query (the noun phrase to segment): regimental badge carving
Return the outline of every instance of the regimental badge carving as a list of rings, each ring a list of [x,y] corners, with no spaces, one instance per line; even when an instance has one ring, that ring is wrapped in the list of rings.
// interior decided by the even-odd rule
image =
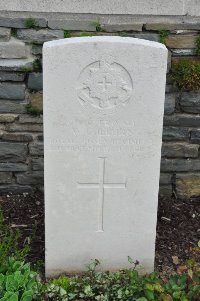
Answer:
[[[121,65],[115,62],[111,63],[104,61],[97,61],[85,67],[82,71],[79,78],[78,96],[80,101],[83,105],[90,105],[95,108],[99,110],[107,110],[117,107],[115,106],[126,105],[130,98],[133,89],[132,84],[132,80],[127,70]]]

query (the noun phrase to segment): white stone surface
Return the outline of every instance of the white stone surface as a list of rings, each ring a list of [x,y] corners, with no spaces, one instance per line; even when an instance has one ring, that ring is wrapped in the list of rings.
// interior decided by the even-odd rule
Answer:
[[[198,0],[185,0],[185,14],[193,16],[200,16],[200,1]]]
[[[163,0],[101,0],[80,0],[82,1],[66,0],[61,1],[59,0],[0,0],[0,10],[7,11],[15,11],[56,12],[81,13],[115,14],[152,15],[185,15],[185,9],[188,7],[184,5],[190,0],[173,0],[169,1]],[[198,0],[191,0],[196,3],[197,8],[200,8],[200,4],[198,4]]]
[[[96,258],[101,261],[103,269],[116,269],[128,267],[127,255],[140,261],[145,271],[153,271],[157,212],[157,201],[160,167],[160,156],[164,103],[165,79],[167,60],[167,50],[162,44],[132,38],[112,37],[89,37],[67,39],[44,43],[44,111],[45,177],[46,243],[46,276],[67,272],[83,271],[90,260]]]

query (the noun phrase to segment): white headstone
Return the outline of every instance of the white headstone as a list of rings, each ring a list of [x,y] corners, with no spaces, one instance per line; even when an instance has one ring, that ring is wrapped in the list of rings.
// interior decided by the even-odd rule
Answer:
[[[158,43],[130,38],[114,37],[88,37],[61,40],[45,43],[44,48],[44,127],[45,149],[45,193],[46,227],[46,276],[54,275],[64,272],[73,272],[85,270],[85,265],[92,259],[99,259],[103,269],[115,270],[129,266],[127,255],[139,261],[146,271],[152,271],[154,262],[158,190],[159,184],[160,162],[165,85],[167,54],[166,47]]]

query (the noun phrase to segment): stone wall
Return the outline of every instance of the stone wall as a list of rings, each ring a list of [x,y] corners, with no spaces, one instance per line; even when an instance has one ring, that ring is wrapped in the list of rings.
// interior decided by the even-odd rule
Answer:
[[[168,71],[166,90],[165,112],[164,123],[160,186],[160,193],[164,195],[170,195],[174,193],[180,197],[195,196],[200,195],[200,154],[199,150],[200,142],[200,92],[180,92],[174,85],[169,74],[171,63],[186,58],[191,61],[200,61],[200,56],[196,55],[196,43],[200,28],[200,18],[187,16],[179,17],[148,16],[144,17],[139,16],[77,15],[69,14],[5,13],[1,12],[0,17],[0,193],[11,192],[26,192],[36,188],[43,189],[43,136],[42,113],[42,44],[46,41],[74,36],[99,35],[115,35],[128,36],[157,41],[165,34],[165,42],[169,50]]]

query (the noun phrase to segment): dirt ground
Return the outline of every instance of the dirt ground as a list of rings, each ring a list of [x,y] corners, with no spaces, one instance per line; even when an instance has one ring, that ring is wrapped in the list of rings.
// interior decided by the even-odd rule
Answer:
[[[172,274],[176,270],[176,266],[185,262],[189,255],[189,248],[195,246],[200,239],[200,199],[180,200],[172,198],[159,198],[156,248],[156,253],[155,270],[164,275]],[[18,195],[8,194],[0,197],[0,203],[6,223],[14,229],[19,228],[21,233],[20,246],[22,247],[28,241],[30,241],[31,249],[28,255],[27,260],[34,264],[40,264],[40,269],[43,274],[44,270],[44,255],[45,251],[44,232],[44,196],[40,191],[33,194],[28,194],[26,193]]]

